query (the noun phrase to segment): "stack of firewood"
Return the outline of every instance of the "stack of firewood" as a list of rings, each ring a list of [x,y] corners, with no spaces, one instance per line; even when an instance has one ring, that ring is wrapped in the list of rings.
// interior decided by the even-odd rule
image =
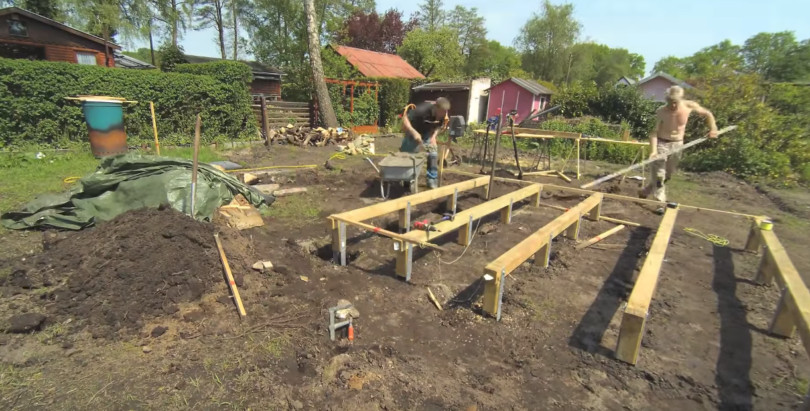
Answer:
[[[330,144],[335,144],[344,143],[353,139],[353,134],[345,129],[330,128],[326,129],[320,127],[312,129],[306,126],[296,126],[289,124],[285,127],[270,130],[267,142],[277,142],[283,144],[291,144],[303,147],[308,146],[314,146],[321,147]]]

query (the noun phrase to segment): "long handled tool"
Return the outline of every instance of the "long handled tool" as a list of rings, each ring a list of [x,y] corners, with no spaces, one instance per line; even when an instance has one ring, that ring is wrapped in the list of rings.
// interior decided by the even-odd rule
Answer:
[[[483,155],[479,155],[481,163],[481,168],[479,173],[484,173],[484,168],[486,164],[486,160],[489,146],[489,142],[490,130],[494,131],[498,121],[500,117],[495,115],[494,117],[487,119],[487,126],[486,133],[484,137],[484,142],[482,145],[482,149]]]
[[[583,189],[587,189],[617,177],[628,172],[651,163],[664,159],[671,155],[678,153],[686,149],[706,141],[709,137],[703,137],[685,144],[681,147],[671,152],[667,155],[660,155],[643,161],[625,168],[616,172],[580,186]],[[723,128],[717,132],[718,137],[737,128],[736,124]]]
[[[509,122],[512,142],[514,150],[515,159],[516,165],[518,169],[518,179],[523,179],[523,172],[519,161],[519,157],[515,134],[514,127],[514,118],[517,113],[517,110],[512,110],[507,117]]]
[[[245,317],[246,313],[238,290],[234,279],[218,233],[217,232],[214,236],[220,257],[226,273],[228,283],[235,300],[236,300],[238,310],[241,317]]]
[[[494,180],[497,162],[497,150],[499,145],[501,134],[502,123],[502,119],[499,114],[497,126],[494,139],[493,153],[493,157],[491,165],[490,178],[488,185],[487,192],[487,196],[486,200],[490,200],[492,193],[492,185]]]
[[[191,185],[191,200],[190,204],[192,218],[194,218],[195,209],[196,191],[196,187],[198,171],[198,164],[199,148],[200,138],[201,118],[199,113],[196,118],[195,133],[193,148],[192,178]]]

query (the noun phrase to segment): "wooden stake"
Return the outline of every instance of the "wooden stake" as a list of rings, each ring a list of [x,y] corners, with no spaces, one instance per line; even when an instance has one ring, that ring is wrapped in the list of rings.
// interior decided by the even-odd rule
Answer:
[[[195,206],[196,194],[196,188],[198,169],[198,162],[199,150],[200,138],[201,118],[199,113],[196,118],[195,133],[193,148],[192,180],[191,183],[191,215],[194,219]]]
[[[245,317],[246,313],[239,293],[234,279],[226,256],[220,239],[217,232],[214,236],[220,257],[226,273],[228,283],[235,300],[236,300],[238,311],[241,317]]]
[[[556,171],[556,175],[561,178],[567,182],[572,182],[572,179],[568,177],[560,171]]]
[[[432,303],[441,311],[443,310],[442,306],[429,287],[427,287],[428,295],[429,298]]]
[[[625,225],[618,225],[605,232],[594,237],[582,243],[575,246],[575,249],[579,250],[590,246],[612,235],[625,228]]]
[[[641,224],[634,222],[604,216],[600,216],[599,220],[602,220],[618,224],[629,226],[637,227],[641,227]]]
[[[576,153],[577,157],[576,166],[577,167],[576,174],[576,179],[579,180],[581,175],[580,172],[580,149],[581,133],[578,138],[576,140]]]
[[[154,133],[155,147],[156,153],[159,157],[160,155],[160,148],[158,136],[158,132],[156,122],[154,103],[150,100],[150,108],[152,120],[153,129]]]

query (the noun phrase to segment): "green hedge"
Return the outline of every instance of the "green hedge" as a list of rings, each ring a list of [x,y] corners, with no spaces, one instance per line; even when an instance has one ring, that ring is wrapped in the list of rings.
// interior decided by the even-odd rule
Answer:
[[[194,64],[177,64],[174,68],[173,72],[180,73],[203,75],[208,75],[224,83],[238,85],[242,87],[248,92],[248,88],[253,79],[252,70],[247,64],[236,61],[222,61]]]
[[[411,81],[406,79],[392,78],[372,78],[371,81],[377,81],[380,85],[379,98],[380,126],[389,126],[397,123],[398,117],[403,111],[404,107],[408,104],[410,97]]]
[[[106,95],[123,97],[140,103],[125,105],[125,126],[131,143],[153,141],[149,100],[154,102],[161,141],[169,143],[186,143],[191,141],[196,113],[200,113],[203,119],[202,135],[205,142],[255,137],[258,129],[245,83],[238,87],[235,82],[224,83],[211,76],[180,73],[165,73],[155,70],[116,69],[65,63],[4,59],[0,58],[0,147],[32,145],[49,145],[64,146],[74,142],[87,141],[87,130],[79,104],[63,97],[79,95]],[[231,67],[226,70],[228,76],[243,76],[239,63],[230,62]],[[227,67],[217,62],[215,67]]]

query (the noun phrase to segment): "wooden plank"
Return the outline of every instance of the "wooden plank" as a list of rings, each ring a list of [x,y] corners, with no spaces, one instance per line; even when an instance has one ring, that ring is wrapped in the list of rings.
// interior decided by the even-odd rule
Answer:
[[[594,208],[598,206],[602,199],[601,193],[594,193],[593,195],[569,209],[563,214],[559,216],[526,238],[518,244],[485,266],[495,272],[499,272],[502,268],[508,274],[518,267],[529,258],[536,253],[551,239],[557,236],[567,228],[577,223],[582,215]]]
[[[577,139],[580,133],[562,132],[547,130],[520,128],[515,128],[515,137],[518,138],[545,139],[562,138],[567,139]],[[616,140],[598,137],[581,137],[581,140],[629,145],[644,146],[649,146],[650,142],[627,140]],[[473,133],[482,134],[486,134],[486,129],[476,129]],[[503,134],[510,134],[507,130]]]
[[[678,212],[676,208],[667,208],[658,229],[649,251],[627,303],[624,313],[616,353],[617,358],[628,363],[636,365],[645,323],[651,301],[656,289],[660,272]]]
[[[234,279],[232,274],[231,269],[226,256],[220,239],[217,232],[214,236],[215,240],[222,263],[225,270],[228,283],[233,295],[236,302],[240,318],[244,318],[246,314],[241,298]]]
[[[581,186],[580,188],[586,189],[602,183],[645,165],[667,158],[667,157],[683,151],[706,140],[708,137],[704,137],[692,141],[683,145],[680,147],[665,155],[661,155],[644,160],[636,164],[630,166]],[[728,126],[717,132],[718,137],[719,136],[737,128],[737,126]]]
[[[784,290],[783,305],[777,313],[777,317],[786,308],[791,314],[792,320],[802,339],[806,351],[810,356],[810,292],[775,233],[770,230],[759,230],[759,234],[764,247],[764,254],[768,255],[774,269],[774,279],[780,287]],[[778,332],[783,331],[787,328],[784,324],[785,320],[780,320],[779,329],[771,330]]]
[[[527,260],[534,255],[537,262],[541,262],[544,266],[548,265],[551,240],[570,226],[578,225],[582,215],[600,204],[602,197],[600,193],[595,193],[553,220],[529,236],[493,261],[486,265],[484,273],[494,278],[494,280],[485,282],[483,310],[496,317],[501,303],[500,298],[501,282],[505,280],[501,277],[508,275]]]
[[[446,251],[446,249],[440,246],[431,243],[426,240],[425,241],[415,240],[405,235],[401,235],[375,226],[358,221],[354,221],[335,215],[328,217],[330,219],[341,221],[347,224],[355,226],[380,235],[405,242],[409,242],[424,247],[429,247],[441,251]]]
[[[426,242],[454,231],[463,226],[469,223],[469,219],[477,220],[502,209],[509,206],[510,202],[515,203],[532,196],[539,192],[542,186],[539,184],[534,184],[512,192],[508,193],[502,196],[457,213],[454,220],[446,220],[433,225],[438,231],[426,232],[423,230],[413,230],[402,237],[413,243]]]
[[[490,176],[476,176],[477,178],[419,193],[387,201],[361,208],[333,215],[335,217],[356,221],[362,221],[374,218],[406,208],[409,202],[411,207],[451,195],[457,190],[459,193],[479,187],[486,186],[489,181]]]
[[[575,246],[575,249],[579,250],[590,246],[618,232],[625,228],[625,225],[618,225],[596,236],[595,236],[588,240]]]

